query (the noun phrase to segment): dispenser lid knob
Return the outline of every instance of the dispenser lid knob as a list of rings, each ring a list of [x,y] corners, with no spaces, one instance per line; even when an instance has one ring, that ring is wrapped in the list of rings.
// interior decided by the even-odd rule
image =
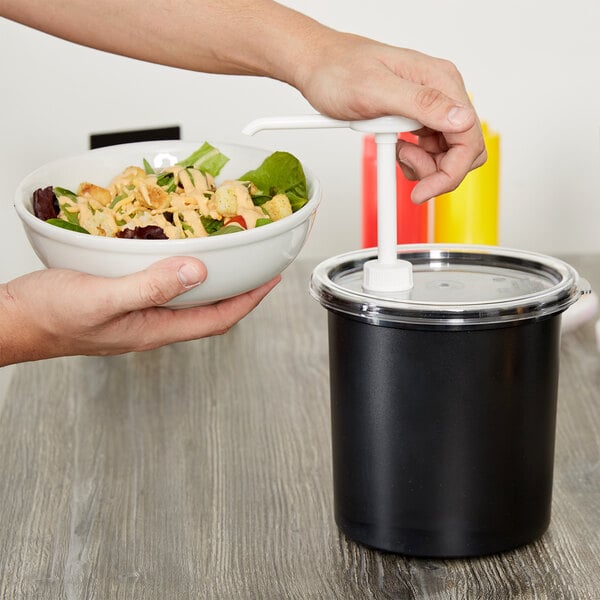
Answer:
[[[411,290],[413,286],[413,280],[412,265],[409,261],[403,260],[397,260],[392,264],[387,264],[377,259],[364,262],[363,269],[363,289],[367,292],[399,292]]]

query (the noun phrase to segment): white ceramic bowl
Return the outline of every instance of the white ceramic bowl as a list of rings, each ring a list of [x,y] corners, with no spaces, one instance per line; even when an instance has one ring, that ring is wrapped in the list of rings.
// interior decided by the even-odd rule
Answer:
[[[128,144],[93,150],[77,156],[56,160],[39,168],[27,176],[17,188],[15,206],[33,249],[45,266],[72,269],[99,276],[116,277],[142,270],[160,259],[172,256],[192,256],[204,261],[208,273],[206,281],[170,302],[168,306],[185,307],[212,303],[254,289],[283,271],[296,258],[307,238],[321,197],[319,181],[305,169],[309,198],[306,205],[288,217],[256,229],[220,236],[178,240],[147,240],[110,238],[79,233],[53,226],[35,217],[32,207],[32,194],[35,189],[52,185],[74,189],[84,180],[106,186],[114,176],[130,165],[141,165],[144,157],[155,167],[166,166],[186,157],[202,144],[177,141],[162,141]],[[251,147],[218,142],[210,142],[230,158],[216,182],[238,177],[256,167],[272,152]]]

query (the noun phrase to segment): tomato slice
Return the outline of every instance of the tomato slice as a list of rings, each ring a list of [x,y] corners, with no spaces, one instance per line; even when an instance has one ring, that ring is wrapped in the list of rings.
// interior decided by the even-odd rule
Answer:
[[[245,229],[247,229],[247,225],[245,220],[243,216],[239,215],[237,215],[233,217],[229,217],[225,223],[223,224],[228,225],[229,225],[233,223],[237,223],[238,224]]]

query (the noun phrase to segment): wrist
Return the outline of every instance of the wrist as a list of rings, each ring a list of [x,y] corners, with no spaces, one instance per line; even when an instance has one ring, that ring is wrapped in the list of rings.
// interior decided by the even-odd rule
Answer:
[[[336,32],[307,16],[270,0],[253,0],[246,11],[238,1],[238,13],[230,21],[231,30],[235,32],[244,31],[248,33],[243,45],[234,40],[220,43],[218,52],[221,72],[228,71],[233,73],[264,76],[287,83],[300,90],[306,85],[313,67],[317,65],[326,39]],[[230,69],[222,67],[230,64]]]
[[[296,43],[297,49],[293,55],[289,57],[290,63],[288,71],[289,77],[286,82],[295,87],[305,96],[311,80],[315,73],[325,61],[329,52],[336,52],[337,42],[346,35],[316,23],[315,27],[306,27],[304,31],[296,33]]]
[[[10,292],[10,284],[0,284],[0,367],[27,361],[37,360],[45,357],[40,351],[43,346],[35,333],[32,320],[26,318],[16,299]]]
[[[0,284],[0,367],[12,364],[19,361],[15,356],[15,347],[18,342],[12,326],[14,322],[13,305],[13,300],[9,293],[7,284]]]

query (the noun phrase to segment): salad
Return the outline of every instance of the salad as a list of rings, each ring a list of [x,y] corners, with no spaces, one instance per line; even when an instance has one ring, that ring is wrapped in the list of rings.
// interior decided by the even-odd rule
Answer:
[[[107,187],[83,181],[75,192],[55,185],[35,190],[33,194],[33,210],[37,217],[53,225],[79,232],[110,237],[146,239],[176,239],[193,238],[233,233],[266,225],[290,215],[307,203],[306,178],[301,164],[294,156],[286,152],[273,152],[256,169],[243,174],[237,179],[216,184],[215,179],[229,159],[216,148],[207,142],[185,159],[171,166],[156,171],[145,158],[141,166],[130,166],[114,177]]]

